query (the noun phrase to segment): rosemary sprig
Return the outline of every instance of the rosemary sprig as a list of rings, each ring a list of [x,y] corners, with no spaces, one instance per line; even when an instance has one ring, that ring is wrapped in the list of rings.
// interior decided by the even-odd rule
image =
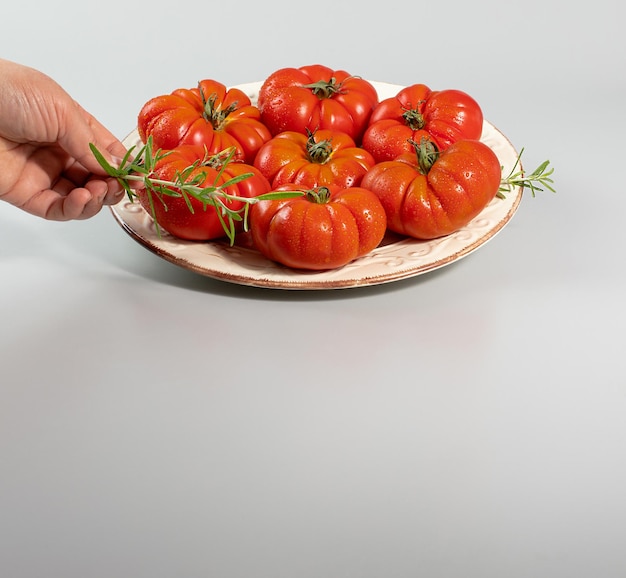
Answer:
[[[193,174],[198,167],[206,163],[208,157],[197,161],[176,174],[173,180],[164,180],[153,177],[156,164],[171,152],[159,150],[154,150],[151,136],[139,150],[134,146],[129,149],[118,167],[112,166],[94,144],[90,144],[92,153],[107,175],[117,179],[132,203],[138,196],[133,184],[146,190],[152,215],[159,235],[160,228],[156,218],[155,205],[155,197],[167,207],[165,197],[182,197],[193,214],[192,198],[201,202],[204,210],[209,206],[214,207],[230,244],[235,244],[236,224],[243,221],[243,230],[248,231],[248,218],[250,205],[263,200],[273,200],[302,196],[305,192],[297,191],[272,192],[250,198],[237,196],[227,192],[228,188],[254,175],[249,172],[233,177],[222,183],[220,181],[227,165],[232,162],[236,151],[233,147],[219,154],[219,168],[213,183],[206,183],[207,174],[203,172]],[[232,201],[238,201],[244,205],[238,209],[234,209],[228,205]]]
[[[553,192],[557,192],[553,186],[554,181],[551,177],[554,171],[552,167],[548,168],[550,164],[549,160],[544,161],[532,172],[526,175],[521,167],[521,157],[524,151],[523,147],[518,155],[515,163],[508,176],[502,179],[499,190],[497,194],[498,198],[505,198],[505,193],[510,192],[512,188],[518,186],[522,189],[526,187],[530,189],[533,197],[535,197],[536,192],[540,192],[544,190],[541,186]]]

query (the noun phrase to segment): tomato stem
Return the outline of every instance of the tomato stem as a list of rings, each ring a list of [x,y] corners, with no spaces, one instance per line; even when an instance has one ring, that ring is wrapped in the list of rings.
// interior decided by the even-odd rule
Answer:
[[[417,158],[419,172],[424,175],[428,174],[428,173],[439,157],[440,152],[436,144],[432,141],[422,136],[420,143],[410,140],[409,143],[414,147]]]
[[[406,109],[402,116],[405,123],[410,129],[415,131],[420,130],[424,127],[426,123],[424,118],[422,114],[416,109]]]
[[[217,94],[213,93],[207,98],[201,86],[198,86],[199,91],[203,106],[203,118],[212,125],[215,130],[220,130],[229,114],[237,110],[238,102],[236,101],[227,107],[223,109],[219,106],[215,105],[217,98]]]
[[[311,89],[312,93],[317,96],[320,100],[330,98],[336,94],[341,92],[343,82],[338,83],[335,77],[331,77],[329,81],[322,80],[302,86],[305,88]]]
[[[306,150],[309,161],[319,164],[324,164],[330,159],[332,151],[331,139],[327,139],[318,141],[315,140],[315,134],[308,129],[307,130],[308,137],[306,145]]]
[[[330,190],[326,187],[322,186],[308,190],[304,194],[308,200],[317,204],[324,204],[329,202],[330,198]]]

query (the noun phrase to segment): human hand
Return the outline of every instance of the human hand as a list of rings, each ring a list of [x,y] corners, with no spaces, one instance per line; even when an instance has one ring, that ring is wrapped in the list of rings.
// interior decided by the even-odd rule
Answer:
[[[0,198],[34,215],[47,219],[61,221],[90,218],[99,212],[102,206],[117,203],[123,195],[123,189],[115,179],[107,177],[88,146],[92,142],[113,165],[126,154],[126,150],[121,142],[71,98],[69,94],[51,78],[31,68],[0,59],[0,178]]]

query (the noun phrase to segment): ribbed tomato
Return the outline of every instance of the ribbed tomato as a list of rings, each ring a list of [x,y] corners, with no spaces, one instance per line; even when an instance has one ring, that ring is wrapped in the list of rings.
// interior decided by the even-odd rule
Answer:
[[[386,216],[383,206],[375,194],[370,191],[356,187],[331,192],[325,187],[305,191],[305,196],[279,200],[261,200],[250,207],[250,230],[255,245],[262,254],[270,259],[292,268],[314,270],[326,270],[341,267],[370,252],[380,244],[386,231]],[[275,191],[302,190],[298,185],[289,184],[273,189]]]
[[[358,186],[363,176],[376,163],[370,153],[357,146],[352,138],[345,133],[324,129],[314,132],[306,134],[293,131],[286,131],[277,135],[261,147],[256,156],[254,164],[274,187],[292,182],[308,189],[323,186],[333,190]]]
[[[414,84],[401,90],[393,97],[382,100],[373,111],[363,138],[362,146],[372,154],[377,162],[392,160],[399,155],[413,150],[410,141],[419,143],[423,137],[435,142],[439,150],[443,150],[458,140],[476,140],[481,137],[483,125],[483,113],[477,102],[469,95],[462,91],[453,89],[433,91],[424,84]]]
[[[199,82],[196,88],[189,89],[183,88],[175,90],[171,94],[154,97],[144,104],[138,116],[138,133],[144,144],[148,136],[152,136],[155,148],[170,150],[182,144],[204,145],[210,154],[217,154],[234,146],[237,152],[236,159],[252,164],[255,155],[262,144],[271,138],[270,132],[260,119],[260,112],[243,91],[236,88],[227,89],[224,84],[208,79]]]
[[[378,101],[377,89],[369,82],[342,70],[336,70],[317,64],[297,68],[285,68],[275,71],[263,82],[259,92],[258,103],[262,120],[274,135],[289,130],[305,133],[307,129],[312,132],[321,129],[332,129],[347,133],[358,145],[372,112]]]
[[[240,181],[224,188],[224,192],[237,197],[250,198],[269,192],[270,186],[266,178],[253,166],[240,162],[225,162],[225,155],[207,156],[204,146],[190,145],[182,145],[170,151],[156,163],[151,177],[152,181],[176,182],[180,175],[184,175],[184,182],[189,183],[194,182],[201,186],[220,186],[232,179],[250,175]],[[159,226],[178,238],[196,241],[206,241],[224,237],[227,233],[224,224],[226,218],[221,219],[215,206],[192,196],[181,194],[180,188],[166,187],[164,191],[155,190],[149,191],[143,188],[136,191],[142,207],[154,217]],[[244,203],[235,199],[222,199],[226,207],[233,211],[239,211],[244,208]],[[234,231],[241,230],[241,220],[233,223]]]
[[[417,153],[405,153],[394,160],[378,163],[363,177],[362,186],[377,194],[385,209],[389,230],[419,239],[432,239],[450,234],[465,226],[485,208],[498,192],[501,182],[501,167],[499,159],[489,146],[477,140],[463,140],[450,145],[446,150],[438,152],[432,142],[424,141],[416,148]]]

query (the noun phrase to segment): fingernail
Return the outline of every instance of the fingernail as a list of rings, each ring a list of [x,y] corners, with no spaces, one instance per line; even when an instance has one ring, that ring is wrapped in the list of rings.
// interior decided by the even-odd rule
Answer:
[[[121,164],[122,164],[123,160],[121,157],[113,156],[111,158],[112,165],[116,168],[120,168]]]

